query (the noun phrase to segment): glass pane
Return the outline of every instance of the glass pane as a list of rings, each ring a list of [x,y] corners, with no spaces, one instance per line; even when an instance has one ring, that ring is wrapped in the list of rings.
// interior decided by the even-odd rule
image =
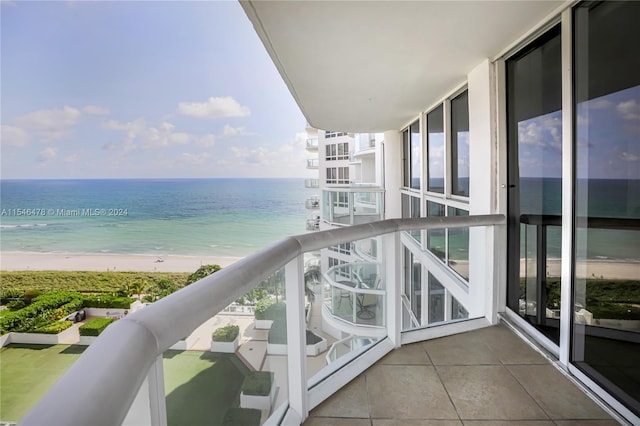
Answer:
[[[417,121],[410,126],[411,148],[411,188],[420,189],[421,185],[422,152],[421,147],[421,142],[419,126],[419,122]]]
[[[562,188],[561,181],[562,167],[561,57],[560,28],[557,26],[507,61],[507,88],[509,179],[509,219],[508,306],[520,314],[554,342],[559,343],[559,321],[546,313],[549,306],[547,284],[548,280],[559,282],[559,276],[548,275],[559,272],[560,256],[560,238],[555,239],[548,243],[549,227],[556,227],[552,236],[560,236]],[[551,302],[559,303],[559,296]]]
[[[452,194],[469,197],[469,121],[468,98],[468,92],[465,91],[451,101],[451,148]]]
[[[409,129],[405,129],[402,134],[403,160],[403,187],[411,187],[411,165],[410,161],[411,157],[410,153],[409,136]]]
[[[428,186],[427,190],[433,192],[444,193],[445,157],[445,143],[444,130],[443,107],[440,106],[427,115],[427,150],[428,166],[427,170],[428,180]]]
[[[427,231],[427,249],[437,256],[440,260],[445,261],[446,250],[445,235],[445,229],[431,229]],[[432,217],[445,216],[445,206],[435,202],[427,201],[427,216]]]
[[[429,272],[428,277],[429,294],[428,311],[429,324],[437,322],[441,322],[445,320],[445,289],[435,277]]]
[[[469,227],[463,228],[451,228],[447,230],[448,236],[447,253],[448,251],[447,264],[466,280],[469,280]],[[448,216],[467,216],[469,215],[468,211],[463,210],[451,207],[448,207]]]
[[[640,416],[640,370],[637,365],[640,354],[640,248],[640,46],[637,42],[640,38],[640,2],[603,2],[582,4],[574,10],[575,31],[576,141],[575,247],[574,312],[572,359],[580,369],[614,395],[634,413]]]

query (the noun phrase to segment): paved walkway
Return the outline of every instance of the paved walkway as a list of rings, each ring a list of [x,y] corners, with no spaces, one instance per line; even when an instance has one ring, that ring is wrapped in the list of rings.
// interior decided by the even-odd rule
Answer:
[[[350,426],[503,425],[524,425],[528,426],[561,425],[613,426],[619,424],[544,358],[504,326],[500,325],[479,330],[403,346],[389,354],[311,412],[305,426]]]

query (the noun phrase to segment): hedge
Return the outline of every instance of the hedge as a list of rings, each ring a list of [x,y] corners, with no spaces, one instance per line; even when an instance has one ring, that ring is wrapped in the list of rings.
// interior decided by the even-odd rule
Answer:
[[[58,334],[64,331],[72,326],[74,322],[65,320],[66,321],[55,321],[44,324],[28,331],[28,333],[53,334]]]
[[[84,302],[83,307],[88,308],[104,308],[125,309],[129,309],[131,304],[136,300],[134,298],[126,297],[113,296],[104,294],[98,295],[90,295],[84,296]]]
[[[112,318],[92,318],[79,328],[79,332],[81,336],[99,336],[106,327],[112,323],[116,319]]]
[[[245,378],[241,388],[242,393],[246,395],[250,395],[265,396],[269,395],[273,381],[274,373],[269,371],[257,371],[253,372],[249,372]]]
[[[40,295],[34,298],[31,304],[17,311],[12,312],[0,318],[0,334],[3,334],[14,331],[28,331],[47,322],[58,320],[78,310],[82,305],[82,297],[79,293],[71,292],[53,292]]]
[[[275,303],[272,298],[263,298],[258,301],[255,307],[254,311],[254,315],[256,320],[262,320],[266,319],[265,316],[266,311],[269,306]]]
[[[212,335],[212,340],[219,342],[233,342],[239,334],[239,326],[235,325],[231,325],[222,327],[215,330]]]

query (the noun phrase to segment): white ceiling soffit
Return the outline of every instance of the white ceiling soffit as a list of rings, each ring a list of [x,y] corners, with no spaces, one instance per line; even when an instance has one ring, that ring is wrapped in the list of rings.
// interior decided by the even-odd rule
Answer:
[[[272,1],[241,1],[242,6],[291,92],[309,123],[316,128],[353,132],[380,131],[399,128],[466,80],[466,74],[483,60],[494,56],[562,5],[561,1]]]

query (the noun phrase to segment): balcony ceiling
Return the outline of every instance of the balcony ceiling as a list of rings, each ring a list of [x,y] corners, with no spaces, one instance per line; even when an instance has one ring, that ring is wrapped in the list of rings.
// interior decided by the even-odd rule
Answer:
[[[241,4],[288,87],[309,123],[316,128],[354,132],[372,132],[398,129],[466,80],[466,74],[484,59],[493,57],[564,3],[560,1],[425,1],[421,2],[387,1],[241,1]]]

